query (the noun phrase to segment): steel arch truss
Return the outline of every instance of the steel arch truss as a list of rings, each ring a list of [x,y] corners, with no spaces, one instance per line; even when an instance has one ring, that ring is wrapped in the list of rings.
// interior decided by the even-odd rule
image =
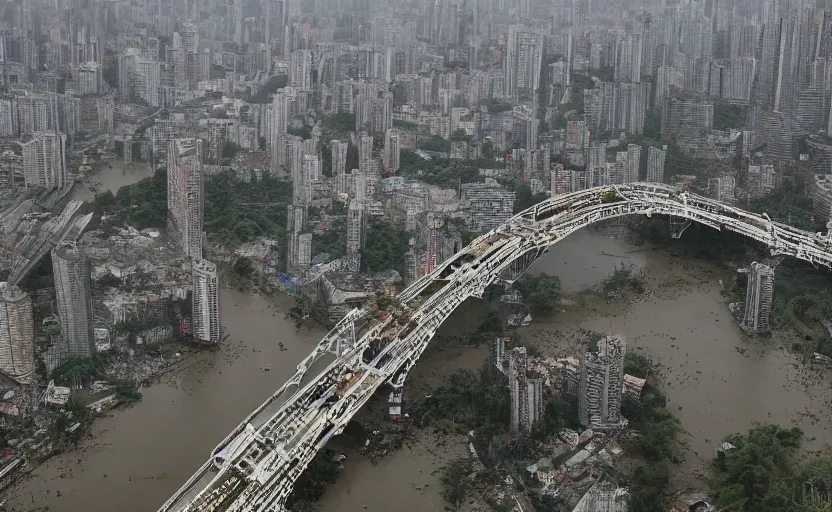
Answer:
[[[405,289],[398,297],[400,304],[397,313],[381,316],[367,308],[355,309],[333,328],[297,369],[291,379],[253,413],[212,452],[211,458],[159,511],[281,511],[298,477],[330,438],[342,431],[350,420],[384,382],[400,388],[442,323],[469,297],[482,297],[487,287],[499,278],[515,281],[545,249],[586,225],[627,215],[666,215],[678,221],[677,238],[691,221],[717,229],[732,231],[764,243],[773,255],[787,255],[832,268],[832,254],[829,235],[808,233],[770,220],[766,214],[759,215],[659,184],[638,183],[622,186],[600,187],[555,197],[523,211],[502,226],[473,240],[471,244]],[[301,387],[311,365],[328,353],[336,356],[324,370]],[[287,398],[289,388],[296,390]]]

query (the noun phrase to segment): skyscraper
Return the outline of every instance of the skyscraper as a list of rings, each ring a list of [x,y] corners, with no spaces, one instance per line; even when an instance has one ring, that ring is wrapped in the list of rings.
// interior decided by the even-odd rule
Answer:
[[[168,207],[167,224],[170,235],[180,244],[183,254],[195,258],[202,258],[202,240],[204,201],[204,183],[202,163],[203,143],[201,139],[191,138],[180,138],[171,141],[168,151],[167,167],[168,179]]]
[[[509,98],[517,99],[521,92],[528,94],[537,90],[539,86],[543,49],[542,36],[536,32],[519,25],[511,25],[509,29],[506,44],[506,54],[504,58],[504,68],[505,84],[504,95]]]
[[[615,336],[606,336],[588,348],[581,358],[580,365],[579,399],[579,420],[582,425],[598,429],[613,428],[621,424],[620,412],[623,378],[623,366],[626,344],[624,340]]]
[[[373,143],[373,137],[365,133],[359,134],[359,145],[358,149],[359,163],[359,168],[363,171],[365,163],[369,162],[372,157]]]
[[[289,70],[289,85],[299,89],[308,90],[312,89],[312,50],[295,50],[291,55]]]
[[[634,144],[628,144],[626,167],[624,171],[624,182],[625,184],[637,182],[639,178],[640,161],[641,153],[641,146]]]
[[[306,233],[297,235],[297,250],[296,248],[297,266],[300,269],[308,269],[311,263],[312,239],[312,233]]]
[[[348,208],[347,215],[347,228],[346,255],[359,255],[363,247],[366,225],[366,216],[363,204],[356,201],[351,201]]]
[[[289,100],[284,91],[280,90],[274,94],[271,107],[271,121],[269,133],[270,137],[271,165],[272,171],[275,172],[279,166],[287,167],[286,134],[289,104]]]
[[[394,129],[388,129],[385,134],[385,141],[383,159],[383,164],[393,172],[397,171],[400,165],[400,151],[399,132]]]
[[[67,184],[68,174],[66,151],[66,136],[59,132],[40,132],[28,141],[19,143],[22,151],[22,159],[24,179],[27,187],[61,188]]]
[[[73,243],[56,247],[52,252],[52,259],[57,308],[61,326],[62,335],[70,356],[75,357],[87,357],[95,352],[93,307],[91,292],[91,270],[90,263],[83,249]]]
[[[199,342],[212,345],[218,344],[221,338],[220,326],[217,269],[215,263],[199,258],[193,258],[192,263],[192,283],[193,287],[192,306],[192,330],[194,339]]]
[[[664,168],[666,151],[650,146],[648,152],[647,175],[646,182],[664,183]]]
[[[526,347],[518,347],[511,350],[508,355],[509,361],[508,377],[511,400],[511,419],[510,428],[512,432],[531,432],[534,425],[540,418],[543,412],[543,404],[542,379],[529,376]]]
[[[35,370],[34,351],[34,342],[35,334],[32,302],[28,295],[16,286],[0,283],[0,373],[22,384],[26,384],[30,382]]]
[[[333,176],[335,176],[346,173],[346,166],[349,143],[346,141],[336,140],[332,140],[330,146],[332,157],[332,166],[331,171]]]

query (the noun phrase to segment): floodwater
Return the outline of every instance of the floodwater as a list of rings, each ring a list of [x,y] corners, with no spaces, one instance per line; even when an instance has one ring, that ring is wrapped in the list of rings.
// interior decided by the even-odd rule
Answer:
[[[687,462],[695,470],[713,456],[717,442],[726,434],[745,430],[758,421],[804,428],[814,449],[830,438],[830,380],[804,369],[793,356],[779,349],[776,340],[760,341],[746,339],[734,323],[719,293],[719,281],[731,278],[727,271],[709,264],[686,262],[663,252],[637,247],[590,232],[579,232],[552,248],[531,270],[560,276],[567,291],[593,285],[613,271],[615,263],[631,263],[648,275],[649,298],[633,304],[603,302],[557,315],[551,322],[534,324],[522,332],[524,339],[551,354],[574,354],[579,328],[625,335],[629,350],[638,350],[661,362],[670,408],[682,421],[689,447]],[[32,477],[8,492],[9,505],[25,511],[47,506],[54,510],[142,512],[156,510],[204,461],[216,444],[288,377],[322,334],[319,330],[296,330],[284,317],[286,303],[276,306],[264,297],[222,289],[222,321],[232,339],[217,350],[197,355],[145,392],[143,401],[128,410],[116,411],[94,424],[93,435],[76,450],[54,458],[35,470]],[[459,440],[442,441],[418,436],[374,466],[360,454],[350,453],[344,473],[322,498],[319,510],[443,511],[436,471],[449,459],[465,453]],[[481,368],[486,348],[464,350],[446,339],[431,345],[411,377],[421,382],[416,392],[423,393],[456,367]],[[475,308],[462,307],[442,329],[442,335],[462,333],[476,321]],[[278,341],[289,350],[280,352]]]
[[[133,184],[145,178],[152,176],[152,168],[145,163],[135,162],[126,165],[121,159],[111,158],[104,158],[102,162],[102,166],[100,170],[86,181],[77,183],[72,192],[72,200],[87,201],[93,199],[96,194],[109,190],[116,193],[120,187]]]
[[[634,247],[620,241],[600,238],[598,234],[586,233],[584,241],[599,241],[586,244],[584,252],[563,251],[566,257],[580,257],[563,265],[557,245],[538,262],[538,270],[564,276],[558,269],[590,269],[602,279],[614,270],[613,264],[597,262],[604,252],[629,256],[622,261],[644,271],[650,292],[644,300],[631,304],[614,303],[573,310],[546,323],[534,324],[526,330],[524,337],[540,347],[544,353],[574,355],[579,329],[624,335],[629,349],[645,354],[661,365],[661,375],[668,400],[668,409],[678,416],[686,432],[687,464],[699,468],[714,457],[717,444],[728,434],[746,431],[757,423],[774,423],[787,428],[795,426],[804,430],[808,439],[807,448],[818,449],[831,440],[832,426],[830,372],[812,370],[783,348],[788,342],[778,336],[770,338],[750,338],[743,333],[729,311],[720,292],[720,280],[728,284],[732,277],[729,270],[709,263],[678,258],[667,252]],[[618,246],[614,251],[606,248],[611,242]],[[591,276],[582,285],[591,285]]]
[[[161,383],[143,390],[143,400],[131,408],[113,411],[110,415],[95,422],[91,438],[81,443],[78,449],[52,458],[34,471],[32,477],[9,491],[7,505],[20,511],[49,506],[50,510],[144,512],[155,510],[198,469],[216,445],[290,376],[299,362],[306,356],[321,337],[321,332],[305,329],[296,331],[293,323],[285,319],[284,310],[262,296],[221,289],[221,321],[231,338],[219,349],[194,356],[162,379]],[[279,350],[280,341],[287,350]]]

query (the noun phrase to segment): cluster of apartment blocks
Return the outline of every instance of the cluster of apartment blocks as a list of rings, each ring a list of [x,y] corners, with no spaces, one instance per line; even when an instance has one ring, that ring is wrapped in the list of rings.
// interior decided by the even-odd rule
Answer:
[[[533,357],[529,356],[525,347],[518,347],[508,350],[505,345],[508,339],[497,338],[492,342],[489,353],[489,369],[493,374],[502,373],[507,375],[511,404],[511,415],[510,428],[513,433],[531,432],[535,425],[542,417],[547,396],[545,390],[554,394],[563,393],[578,395],[578,419],[583,426],[601,430],[616,428],[625,423],[620,413],[622,396],[627,384],[623,370],[626,342],[618,336],[605,336],[590,343],[579,359],[571,358],[557,359]]]
[[[78,99],[67,95],[50,93],[34,93],[23,91],[0,99],[0,136],[5,139],[0,141],[0,187],[5,188],[30,187],[59,188],[65,186],[68,181],[67,148],[67,133],[73,134],[77,132],[78,118]]]
[[[636,182],[644,180],[639,174],[642,160],[642,149],[641,145],[631,144],[627,145],[626,151],[615,151],[615,159],[611,162],[607,162],[608,147],[606,143],[594,142],[582,151],[586,156],[586,168],[581,170],[566,169],[563,164],[551,164],[551,193],[554,195],[566,193],[598,186],[624,184]],[[646,155],[647,161],[646,181],[663,183],[665,180],[664,170],[667,147],[658,148],[650,146]],[[615,143],[612,148],[619,146]]]

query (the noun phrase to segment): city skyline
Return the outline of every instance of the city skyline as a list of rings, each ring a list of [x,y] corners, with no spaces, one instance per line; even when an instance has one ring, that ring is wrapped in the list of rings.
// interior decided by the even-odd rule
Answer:
[[[465,480],[469,494],[449,506],[496,498],[495,507],[524,509],[553,502],[565,510],[670,510],[678,482],[668,469],[686,456],[677,433],[722,440],[720,425],[691,426],[693,406],[667,408],[681,396],[670,377],[700,371],[700,341],[675,342],[684,322],[655,333],[667,289],[732,321],[731,331],[702,331],[702,340],[724,338],[740,356],[761,338],[794,335],[786,344],[819,371],[832,360],[826,303],[832,287],[817,267],[832,267],[832,3],[828,0],[430,0],[169,0],[19,0],[0,8],[0,294],[0,411],[10,433],[1,442],[0,481],[81,441],[98,412],[141,399],[142,389],[172,370],[181,391],[160,414],[167,430],[145,428],[128,442],[150,447],[143,435],[155,435],[161,451],[183,458],[179,468],[151,464],[154,454],[124,456],[115,442],[104,442],[126,466],[101,493],[69,493],[64,486],[108,472],[88,466],[9,506],[125,509],[160,507],[161,512],[284,510],[307,493],[308,468],[350,469],[328,443],[355,421],[372,426],[363,452],[385,452],[418,423],[467,434],[475,472],[490,477]],[[416,364],[444,365],[483,340],[493,340],[485,372],[414,392]],[[747,392],[749,405],[727,420],[743,423],[761,419],[751,388],[731,382],[769,354],[720,367],[725,395]],[[475,324],[446,334],[439,358],[422,357],[441,325],[474,297],[486,304]],[[648,259],[623,240],[658,253],[671,245],[692,261]],[[272,394],[219,443],[216,427]],[[439,477],[398,501],[440,500]],[[118,476],[173,474],[167,487]],[[171,420],[184,411],[205,425],[197,432]],[[374,396],[389,396],[381,424],[372,420]],[[826,423],[812,396],[805,408],[815,428]],[[706,482],[722,509],[724,475]],[[678,380],[718,401],[700,378]],[[587,227],[576,249],[554,244]],[[620,316],[602,317],[584,297],[596,299]],[[659,347],[659,337],[670,337],[680,360]],[[533,266],[551,248],[563,261]],[[706,257],[739,272],[709,271]],[[659,448],[651,450],[619,439],[647,439]],[[602,320],[604,336],[582,329]],[[634,319],[647,319],[652,333],[632,326]],[[215,420],[200,416],[209,399]],[[325,325],[326,335],[303,326]],[[621,453],[632,466],[618,469]]]

